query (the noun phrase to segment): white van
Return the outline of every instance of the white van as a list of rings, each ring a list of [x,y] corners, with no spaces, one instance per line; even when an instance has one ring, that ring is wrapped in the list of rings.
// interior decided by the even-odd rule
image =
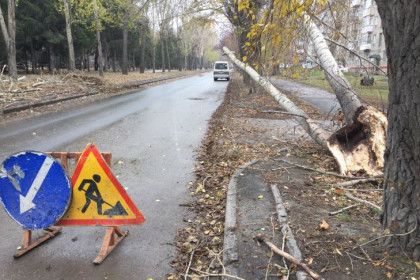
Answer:
[[[214,81],[216,81],[219,79],[225,79],[229,81],[230,77],[230,72],[229,63],[226,61],[216,61],[214,65],[213,75],[214,77]]]

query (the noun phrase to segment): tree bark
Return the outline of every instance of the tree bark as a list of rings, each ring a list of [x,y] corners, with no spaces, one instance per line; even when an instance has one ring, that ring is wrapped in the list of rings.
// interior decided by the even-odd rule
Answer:
[[[267,78],[261,77],[255,70],[238,60],[234,55],[227,47],[223,47],[223,50],[229,57],[237,66],[248,74],[250,78],[261,85],[269,94],[273,96],[282,108],[288,112],[294,115],[294,118],[311,137],[319,144],[325,148],[329,149],[327,141],[329,134],[315,123],[311,121],[305,112],[298,107],[289,99],[281,93],[269,82]]]
[[[113,72],[116,72],[116,51],[114,48],[112,59],[112,66]]]
[[[384,114],[378,110],[370,106],[362,106],[360,101],[354,90],[343,74],[339,69],[336,61],[329,49],[325,39],[318,27],[308,18],[306,22],[307,28],[317,56],[324,73],[338,100],[348,125],[331,136],[329,141],[330,149],[341,150],[341,157],[335,157],[340,166],[347,168],[340,170],[343,172],[365,172],[372,175],[376,175],[381,174],[384,164],[384,156],[386,136],[387,120]]]
[[[156,71],[156,46],[154,40],[153,42],[152,45],[153,43],[152,58],[152,63],[153,73],[157,72]]]
[[[70,4],[70,0],[64,0],[64,7],[66,26],[66,32],[68,45],[69,57],[69,70],[71,71],[75,71],[76,67],[75,66],[75,57],[73,40],[71,26],[71,17]]]
[[[420,27],[420,12],[418,1],[404,0],[400,1],[392,0],[376,0],[382,24],[387,49],[388,63],[389,91],[388,125],[385,159],[384,186],[384,197],[382,221],[382,228],[393,235],[384,240],[385,245],[392,251],[403,251],[415,261],[420,260],[420,122],[420,41],[419,37]]]
[[[8,45],[9,37],[7,28],[5,23],[5,19],[4,19],[2,10],[0,5],[0,25],[4,40],[6,48],[7,49],[8,49]]]
[[[54,72],[55,68],[55,54],[54,49],[51,43],[50,45],[49,43],[48,47],[49,57],[49,72],[52,73]]]
[[[362,105],[354,90],[341,71],[339,70],[338,65],[327,44],[322,33],[319,29],[310,19],[307,23],[308,31],[317,56],[328,81],[337,97],[347,122],[349,124],[353,123],[353,118],[357,110]]]
[[[16,81],[17,79],[16,51],[15,35],[16,31],[15,13],[15,9],[16,5],[15,0],[8,0],[8,23],[7,28],[4,19],[3,13],[0,6],[0,26],[2,31],[6,46],[8,63],[8,69],[9,75],[12,80]]]
[[[140,73],[144,73],[145,71],[145,58],[146,42],[146,38],[147,28],[148,22],[146,17],[143,17],[141,23],[142,32],[141,37],[141,45],[140,64]]]
[[[164,43],[164,39],[163,30],[161,30],[161,58],[162,72],[165,72],[165,60]],[[163,28],[163,24],[162,27],[160,28]]]
[[[127,51],[128,45],[128,21],[128,10],[126,10],[125,12],[124,10],[123,23],[123,50],[122,69],[122,74],[124,75],[128,75],[128,49]]]
[[[33,41],[31,38],[31,56],[32,70],[32,74],[35,74],[36,68],[37,64],[36,66],[36,55],[33,43]]]
[[[295,119],[304,130],[320,145],[330,151],[339,166],[341,174],[348,174],[364,172],[371,175],[376,175],[381,174],[383,165],[383,149],[385,146],[385,133],[387,121],[384,115],[375,109],[369,106],[360,107],[353,117],[354,124],[348,127],[342,128],[331,136],[317,124],[308,118],[305,112],[300,109],[270,83],[268,79],[260,76],[254,69],[238,60],[228,48],[223,47],[224,52],[228,55],[230,59],[254,81],[266,90],[266,92],[273,96],[276,100],[285,110],[294,115]]]
[[[99,20],[98,9],[97,0],[94,0],[94,13],[96,29],[97,42],[98,46],[98,68],[99,76],[102,77],[104,76],[103,69],[103,60],[102,49],[102,45],[100,37],[100,31]]]
[[[166,36],[165,40],[165,44],[167,57],[168,71],[169,72],[171,72],[171,67],[170,58],[168,44],[168,39],[166,35],[165,38]]]

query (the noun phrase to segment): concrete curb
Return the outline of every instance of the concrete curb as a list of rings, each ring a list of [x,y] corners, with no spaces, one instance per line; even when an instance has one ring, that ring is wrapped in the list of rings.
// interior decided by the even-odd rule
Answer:
[[[294,237],[293,233],[288,224],[287,212],[283,204],[281,196],[277,185],[271,185],[271,189],[273,194],[276,206],[276,210],[281,229],[283,236],[287,236],[286,241],[286,246],[288,250],[290,255],[291,255],[298,260],[302,262],[302,255],[300,250]],[[299,270],[295,273],[298,280],[307,280],[312,279],[305,271]]]
[[[243,165],[238,168],[233,175],[229,183],[226,202],[223,253],[223,262],[227,274],[237,276],[238,272],[238,267],[234,264],[239,261],[237,239],[236,235],[237,223],[237,186],[238,180],[244,170],[260,161],[260,159],[257,159]],[[283,236],[287,236],[286,241],[286,245],[289,253],[294,257],[300,261],[302,260],[302,255],[295,239],[293,233],[288,224],[288,219],[286,210],[283,204],[281,196],[277,185],[271,185],[271,189],[273,194],[277,214]],[[297,280],[308,280],[312,279],[305,271],[297,270],[296,274]],[[228,277],[223,277],[222,280],[228,280]]]
[[[237,182],[239,177],[244,170],[248,167],[260,161],[261,160],[257,159],[243,165],[237,169],[231,178],[228,187],[226,206],[225,221],[224,233],[223,256],[223,263],[226,269],[226,273],[232,275],[237,275],[237,269],[233,264],[238,261],[238,253],[236,233],[237,224],[236,220],[237,210]],[[221,279],[229,279],[225,277]]]
[[[24,110],[53,104],[70,100],[99,94],[99,92],[93,92],[89,93],[71,96],[59,99],[57,99],[31,104],[0,110],[0,115],[3,115]],[[136,81],[123,84],[122,87],[127,87],[144,85],[156,82],[177,78],[185,76],[184,74],[177,74],[169,76],[152,79]],[[133,91],[129,91],[121,95],[130,94],[136,92],[137,90]]]

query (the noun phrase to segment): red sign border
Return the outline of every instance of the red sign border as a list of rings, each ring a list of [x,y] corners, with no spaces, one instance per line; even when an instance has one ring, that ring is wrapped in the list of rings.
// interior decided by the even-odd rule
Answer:
[[[110,168],[98,150],[95,144],[91,143],[92,144],[88,144],[78,160],[76,167],[74,171],[71,179],[72,187],[73,188],[88,157],[91,152],[97,160],[101,167],[115,187],[126,203],[134,214],[137,218],[125,219],[62,219],[57,222],[56,225],[64,226],[81,225],[107,226],[128,225],[137,225],[142,223],[146,220],[144,217],[120,184],[112,172]]]

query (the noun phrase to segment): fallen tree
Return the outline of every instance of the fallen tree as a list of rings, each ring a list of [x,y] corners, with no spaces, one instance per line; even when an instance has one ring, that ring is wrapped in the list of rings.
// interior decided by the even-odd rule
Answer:
[[[237,59],[233,53],[226,47],[222,49],[236,65],[250,76],[253,80],[264,88],[266,92],[273,96],[282,108],[293,115],[294,118],[313,139],[324,148],[328,149],[335,159],[339,167],[341,174],[351,175],[358,173],[365,173],[369,175],[376,175],[381,174],[383,166],[383,153],[385,145],[385,140],[386,118],[381,112],[370,106],[359,106],[354,113],[352,108],[346,111],[349,114],[353,114],[352,121],[349,125],[332,134],[322,128],[313,120],[309,118],[305,112],[298,107],[289,99],[276,88],[272,85],[268,78],[260,76],[253,68]],[[329,64],[329,74],[334,77],[333,69],[335,68],[333,64]],[[345,92],[341,97],[347,98]],[[336,67],[339,72],[338,66],[335,62]],[[341,77],[345,80],[344,76]]]

